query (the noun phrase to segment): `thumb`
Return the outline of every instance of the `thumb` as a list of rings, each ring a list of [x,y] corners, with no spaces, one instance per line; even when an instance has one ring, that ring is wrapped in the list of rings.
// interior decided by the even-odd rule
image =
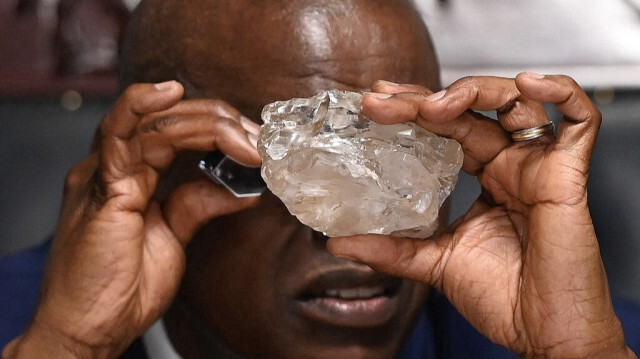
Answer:
[[[429,284],[441,290],[442,275],[450,249],[449,242],[446,235],[433,239],[426,240],[394,237],[382,235],[369,235],[330,238],[327,243],[327,250],[335,256],[356,260],[366,264],[376,270],[398,276],[412,279]]]
[[[256,205],[260,202],[260,197],[237,198],[230,192],[206,179],[184,183],[176,188],[169,197],[163,207],[164,215],[169,226],[182,245],[186,245],[200,228],[214,218],[239,211]]]

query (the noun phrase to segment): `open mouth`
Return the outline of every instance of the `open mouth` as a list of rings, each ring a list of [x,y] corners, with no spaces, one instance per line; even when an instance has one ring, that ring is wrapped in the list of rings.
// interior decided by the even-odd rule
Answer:
[[[387,289],[382,286],[368,288],[366,287],[359,288],[343,289],[332,289],[326,290],[323,294],[324,297],[328,297],[332,298],[350,300],[364,300],[376,297],[384,296],[388,292]]]
[[[299,306],[303,315],[313,320],[336,326],[349,327],[374,327],[386,324],[399,311],[397,295],[402,285],[401,279],[375,273],[363,273],[356,270],[342,270],[322,274],[309,283],[297,298]]]

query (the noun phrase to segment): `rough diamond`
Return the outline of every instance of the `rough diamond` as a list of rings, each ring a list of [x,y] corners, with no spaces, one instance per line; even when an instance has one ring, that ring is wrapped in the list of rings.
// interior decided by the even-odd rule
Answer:
[[[454,188],[463,158],[461,147],[457,141],[437,136],[412,123],[380,125],[360,114],[362,94],[333,90],[320,93],[310,98],[276,102],[265,106],[258,149],[263,159],[262,176],[270,189],[301,222],[332,237],[371,233],[418,238],[428,238],[437,229],[439,209]]]

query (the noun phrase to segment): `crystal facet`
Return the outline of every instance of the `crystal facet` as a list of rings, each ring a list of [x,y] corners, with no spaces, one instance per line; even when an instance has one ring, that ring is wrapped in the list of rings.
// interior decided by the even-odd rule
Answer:
[[[371,121],[360,113],[362,94],[332,90],[322,92],[311,98],[275,102],[266,106],[262,113],[263,125],[261,129],[258,150],[263,159],[262,176],[270,189],[301,222],[331,237],[370,233],[419,238],[429,237],[437,229],[439,208],[454,188],[463,158],[461,146],[457,141],[437,136],[412,123],[381,125]]]

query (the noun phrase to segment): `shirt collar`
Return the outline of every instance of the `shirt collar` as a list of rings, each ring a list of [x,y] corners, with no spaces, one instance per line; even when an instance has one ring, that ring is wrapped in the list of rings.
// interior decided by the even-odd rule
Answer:
[[[143,335],[142,340],[149,359],[182,359],[182,357],[177,353],[168,336],[162,318],[161,318]]]

